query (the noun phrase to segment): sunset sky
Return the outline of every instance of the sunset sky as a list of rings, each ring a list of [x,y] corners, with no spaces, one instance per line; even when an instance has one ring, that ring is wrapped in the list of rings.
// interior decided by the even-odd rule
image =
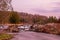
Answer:
[[[37,14],[49,16],[55,16],[59,17],[60,15],[60,0],[12,0],[12,5],[15,11],[22,12],[27,12],[33,14]]]

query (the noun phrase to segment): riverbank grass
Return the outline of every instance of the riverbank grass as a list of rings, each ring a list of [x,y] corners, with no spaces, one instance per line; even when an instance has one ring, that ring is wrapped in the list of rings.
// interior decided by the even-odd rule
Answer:
[[[10,34],[0,34],[0,40],[10,40],[13,36]]]

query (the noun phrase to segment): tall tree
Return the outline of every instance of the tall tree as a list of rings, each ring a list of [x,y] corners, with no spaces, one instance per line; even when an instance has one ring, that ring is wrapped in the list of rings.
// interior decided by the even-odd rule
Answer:
[[[52,16],[50,16],[47,21],[49,22],[47,23],[56,23],[57,22],[57,18]]]
[[[60,23],[60,17],[57,22]]]
[[[11,3],[12,0],[0,0],[0,11],[6,11],[11,10],[12,12],[13,9]]]
[[[17,12],[12,12],[10,15],[9,22],[13,24],[16,24],[20,22],[20,20],[19,16]]]

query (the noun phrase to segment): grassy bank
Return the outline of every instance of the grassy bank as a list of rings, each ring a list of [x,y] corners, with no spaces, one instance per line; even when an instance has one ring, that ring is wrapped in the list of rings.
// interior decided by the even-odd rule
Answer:
[[[13,36],[10,34],[0,34],[0,40],[10,40]]]

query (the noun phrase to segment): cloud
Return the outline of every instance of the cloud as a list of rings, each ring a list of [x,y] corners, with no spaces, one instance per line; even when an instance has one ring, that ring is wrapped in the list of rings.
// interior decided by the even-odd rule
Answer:
[[[19,11],[20,13],[20,11],[33,13],[38,13],[46,15],[50,14],[48,15],[54,15],[52,16],[56,15],[58,16],[59,15],[60,11],[60,0],[12,0],[12,4],[15,11]],[[57,15],[57,14],[58,14],[58,15]]]
[[[52,10],[51,11],[51,12],[56,13],[60,13],[60,6],[59,8],[57,7]]]
[[[50,4],[50,8],[48,5],[45,5],[49,7],[45,7],[41,6],[43,7],[33,8],[32,11],[43,13],[60,13],[60,2],[53,2]]]
[[[40,9],[32,9],[33,11],[43,13],[60,13],[60,8],[54,8],[50,10]]]
[[[60,2],[55,2],[53,3],[60,6]]]
[[[31,10],[37,12],[42,13],[47,13],[48,11],[44,9],[39,8],[35,8]]]

